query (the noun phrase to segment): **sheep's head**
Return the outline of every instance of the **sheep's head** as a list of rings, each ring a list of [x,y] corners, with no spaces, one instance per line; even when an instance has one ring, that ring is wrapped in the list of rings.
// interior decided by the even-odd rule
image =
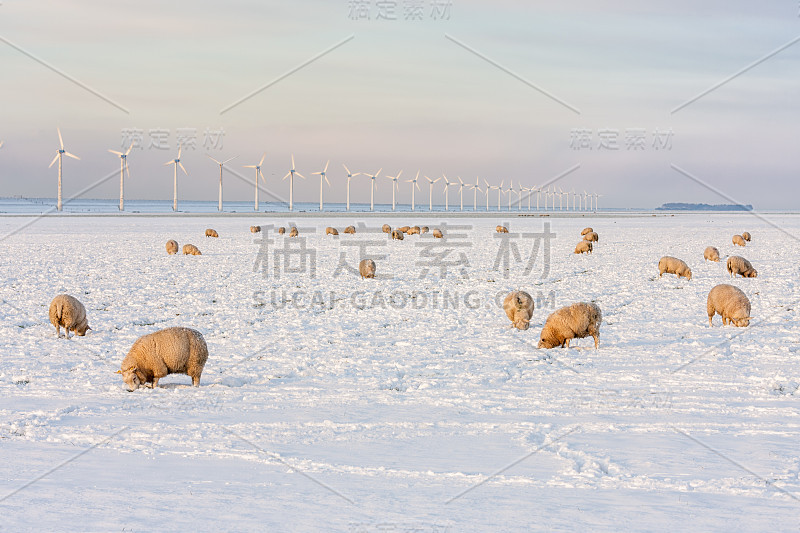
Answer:
[[[757,276],[757,271],[754,269],[752,269],[743,274],[745,277],[752,278],[756,278]]]
[[[555,344],[547,340],[543,339],[542,338],[538,344],[537,348],[541,348],[550,349],[555,347]]]
[[[692,278],[692,273],[690,269],[687,269],[685,273],[685,276],[687,280],[691,280]]]
[[[127,387],[130,392],[134,391],[140,387],[143,383],[143,379],[140,375],[136,366],[125,370],[118,371],[122,374],[123,380],[127,386]]]
[[[518,319],[514,321],[514,327],[515,327],[520,330],[525,330],[529,329],[529,320],[524,318],[518,318]]]
[[[76,327],[75,331],[78,336],[85,336],[87,331],[91,329],[88,325],[88,323],[85,319],[83,322]]]
[[[749,326],[749,321],[752,317],[743,317],[745,318],[733,319],[732,317],[731,322],[737,327],[745,327]]]

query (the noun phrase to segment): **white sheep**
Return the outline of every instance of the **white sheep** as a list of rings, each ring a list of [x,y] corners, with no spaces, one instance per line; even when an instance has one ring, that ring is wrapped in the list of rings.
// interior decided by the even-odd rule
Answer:
[[[356,232],[355,227],[351,225],[349,226],[347,226],[344,231],[345,234],[355,234]]]
[[[738,288],[728,284],[720,284],[710,290],[707,299],[707,312],[710,326],[713,326],[712,320],[716,313],[722,316],[723,325],[730,323],[738,327],[745,327],[749,325],[751,306],[750,302],[745,293]]]
[[[193,255],[197,256],[202,255],[202,254],[198,248],[194,245],[190,244],[186,244],[183,248],[183,254],[186,255]]]
[[[599,344],[599,329],[602,322],[602,314],[600,308],[594,303],[579,302],[562,308],[556,311],[549,316],[541,332],[541,339],[537,348],[569,347],[570,339],[593,336],[596,350]]]
[[[279,227],[278,230],[277,230],[280,235],[284,235],[286,232],[286,228],[284,227]]]
[[[676,274],[679,278],[684,276],[687,280],[691,280],[692,276],[691,270],[685,262],[679,259],[669,256],[665,256],[660,259],[658,264],[659,272],[659,277],[666,273]]]
[[[746,246],[745,239],[740,235],[734,235],[732,238],[732,243],[735,245],[742,246],[742,247]]]
[[[178,243],[174,240],[168,240],[166,244],[166,250],[169,255],[173,255],[178,253],[179,247]]]
[[[337,236],[339,235],[338,230],[332,227],[327,227],[326,230],[326,235],[332,235]]]
[[[587,241],[580,241],[576,246],[574,253],[577,254],[588,253],[592,253],[593,247],[591,242]]]
[[[56,328],[58,337],[61,337],[60,331],[60,327],[64,326],[66,339],[70,339],[70,331],[74,331],[77,336],[85,336],[87,330],[91,329],[88,324],[85,308],[82,303],[72,296],[66,294],[62,294],[55,297],[51,302],[49,309],[49,318],[52,325]]]
[[[496,228],[496,232],[499,233],[509,233],[507,227],[501,225],[497,225]]]
[[[599,235],[595,232],[592,231],[583,235],[584,240],[591,242],[594,241],[596,242],[599,241]]]
[[[429,232],[429,227],[427,226],[422,226],[420,229],[420,234],[425,234]]]
[[[374,261],[370,259],[365,259],[359,262],[359,272],[362,279],[369,278],[375,278],[376,265]]]
[[[404,233],[400,229],[396,229],[391,232],[391,238],[394,240],[404,240]]]
[[[210,228],[205,230],[205,236],[208,237],[212,237],[216,238],[219,237],[218,232],[217,234],[216,230]]]
[[[750,242],[751,240],[751,234],[748,232],[743,232],[741,235],[745,241]]]
[[[382,227],[382,232],[389,234],[391,234],[392,230],[390,226],[387,224],[383,224]]]
[[[409,235],[415,235],[413,234],[419,235],[420,233],[420,229],[422,229],[418,226],[412,226],[406,233]]]
[[[593,228],[589,227],[585,227],[581,232],[581,235],[585,235],[589,233],[594,232]]]
[[[152,388],[158,387],[158,380],[172,373],[188,374],[192,379],[193,386],[198,387],[203,369],[208,357],[207,345],[201,333],[193,329],[182,327],[169,327],[141,337],[135,341],[132,347],[122,362],[120,372],[130,392],[147,383],[151,383]]]
[[[412,228],[409,226],[404,226],[396,229],[404,233],[408,233],[408,231]]]
[[[438,229],[434,229],[432,232],[433,237],[436,238],[443,238],[443,233]]]
[[[261,232],[261,226],[253,225],[255,226],[251,226],[250,229],[251,233],[257,233]]]
[[[508,294],[504,300],[503,305],[504,310],[507,316],[511,321],[514,327],[520,330],[527,330],[534,310],[534,300],[527,292],[521,291],[513,291]]]
[[[708,261],[720,262],[719,250],[715,247],[709,245],[704,251],[704,259]]]
[[[289,232],[289,237],[297,237],[299,234],[298,229],[295,227],[291,227],[290,234]]]
[[[730,256],[727,261],[727,270],[732,278],[738,274],[746,278],[757,278],[757,271],[753,268],[751,263],[746,259],[740,256]]]

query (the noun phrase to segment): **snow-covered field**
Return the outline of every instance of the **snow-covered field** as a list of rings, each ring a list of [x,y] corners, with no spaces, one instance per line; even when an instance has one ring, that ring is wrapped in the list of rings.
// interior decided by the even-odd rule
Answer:
[[[798,242],[752,215],[716,213],[672,216],[549,218],[450,219],[445,242],[415,235],[394,243],[380,232],[326,237],[325,226],[425,224],[441,228],[442,218],[296,218],[302,239],[249,234],[250,224],[287,224],[286,219],[231,217],[47,217],[2,241],[0,342],[0,530],[121,531],[167,530],[236,531],[415,531],[632,530],[797,531],[800,527],[800,347]],[[127,392],[115,371],[136,337],[172,325],[193,326],[204,333],[211,353],[198,389],[185,374],[164,377],[161,388]],[[589,339],[577,340],[570,349],[537,350],[540,327],[553,309],[580,300],[598,302],[604,314],[599,351]],[[755,319],[748,328],[708,326],[704,303],[710,287],[731,282],[749,295]],[[92,329],[85,338],[58,339],[46,316],[50,299],[65,291],[86,304]],[[515,331],[496,301],[516,287],[539,299],[530,330]],[[705,246],[750,259],[760,277],[730,280],[723,264],[702,261]],[[657,263],[662,254],[684,258],[693,269],[694,279],[658,278]],[[378,279],[363,280],[337,264],[357,265],[359,246],[377,260]],[[601,235],[593,256],[571,254],[587,224]],[[169,239],[199,245],[203,256],[167,256],[163,244]],[[799,216],[777,215],[772,220],[793,235],[800,235]],[[0,236],[15,230],[26,218],[0,217]],[[754,236],[746,248],[733,249],[731,235],[747,230]],[[495,224],[510,223],[508,241],[496,237]],[[548,255],[542,234],[546,221],[554,234]],[[203,238],[206,227],[218,229],[220,239]]]

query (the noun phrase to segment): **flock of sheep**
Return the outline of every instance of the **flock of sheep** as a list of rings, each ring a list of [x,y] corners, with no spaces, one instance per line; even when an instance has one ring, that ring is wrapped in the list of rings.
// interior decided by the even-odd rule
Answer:
[[[191,377],[194,386],[199,386],[200,379],[208,354],[206,342],[199,331],[183,327],[171,327],[137,338],[118,371],[130,392],[146,384],[156,387],[160,378],[177,372]],[[571,339],[593,337],[596,350],[599,344],[599,329],[602,322],[602,312],[595,303],[579,302],[561,308],[549,315],[541,331],[538,348],[568,347]],[[741,328],[749,325],[751,306],[745,293],[732,285],[720,284],[710,290],[707,300],[707,311],[710,326],[714,315],[721,314],[723,325],[732,324]],[[49,308],[49,317],[60,338],[62,326],[68,340],[71,332],[83,337],[89,328],[85,307],[76,298],[63,293],[53,299]],[[503,309],[514,327],[520,330],[528,330],[534,310],[534,299],[525,291],[513,291],[504,298]],[[674,257],[664,256],[658,262],[659,277],[668,272],[691,281],[692,273],[686,262]],[[747,260],[739,256],[730,256],[727,261],[727,269],[731,277],[738,275],[748,278],[756,278],[757,272]],[[381,230],[396,240],[403,240],[404,235],[424,234],[430,231],[427,226],[405,226],[393,229],[385,223]],[[588,226],[581,233],[583,239],[575,248],[575,254],[592,253],[592,242],[599,242],[599,235]],[[376,263],[371,259],[364,259],[359,264],[359,273],[362,279],[375,279]],[[704,252],[704,260],[720,262],[720,257],[718,248],[709,245]],[[750,233],[733,236],[733,244],[743,246],[751,240]],[[183,255],[201,255],[199,249],[192,243],[183,246]],[[174,239],[165,243],[168,254],[178,254],[179,245]],[[215,230],[207,229],[204,236],[215,238],[219,236]],[[334,227],[327,227],[325,235],[340,235]],[[344,234],[355,234],[355,226],[344,228]],[[299,234],[296,227],[291,227],[289,237],[295,237]],[[508,233],[507,227],[498,225],[495,232]],[[442,232],[435,228],[432,232],[434,237],[443,238]],[[255,234],[261,231],[261,226],[251,226],[250,231]],[[280,227],[277,233],[286,234],[286,228]]]

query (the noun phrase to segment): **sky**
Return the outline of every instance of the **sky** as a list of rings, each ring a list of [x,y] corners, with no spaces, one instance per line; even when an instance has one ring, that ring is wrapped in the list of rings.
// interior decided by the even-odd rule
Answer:
[[[750,203],[760,210],[797,209],[797,132],[800,92],[800,6],[797,1],[675,1],[667,3],[566,1],[559,2],[434,0],[295,0],[291,2],[71,1],[4,0],[0,6],[0,99],[0,180],[3,196],[55,197],[58,169],[48,167],[58,148],[57,126],[62,130],[66,149],[82,158],[64,163],[64,196],[74,194],[119,171],[119,161],[108,149],[118,150],[138,135],[141,144],[130,154],[126,198],[172,200],[172,169],[163,165],[176,156],[179,133],[190,140],[181,157],[189,175],[179,177],[181,200],[217,200],[219,169],[205,154],[221,159],[237,156],[224,174],[226,200],[250,200],[254,172],[241,166],[257,163],[266,154],[263,170],[272,198],[286,200],[291,154],[307,180],[295,180],[295,201],[318,201],[319,172],[330,159],[327,200],[345,201],[344,163],[353,171],[395,175],[402,170],[399,201],[409,203],[411,184],[401,181],[419,174],[533,186],[545,184],[578,167],[552,184],[558,188],[599,193],[601,207],[652,208],[665,202]],[[119,180],[108,179],[86,193],[89,198],[116,198]],[[352,201],[369,202],[369,181],[361,177],[352,183]],[[391,181],[379,180],[375,201],[391,202]],[[437,185],[435,201],[443,203],[443,192]]]

